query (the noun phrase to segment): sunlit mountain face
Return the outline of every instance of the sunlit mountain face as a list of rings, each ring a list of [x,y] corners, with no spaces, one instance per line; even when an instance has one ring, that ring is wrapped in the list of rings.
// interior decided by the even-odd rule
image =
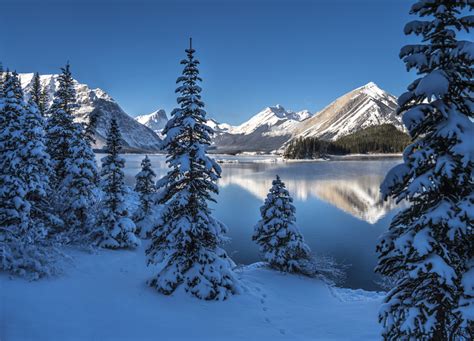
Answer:
[[[275,175],[279,173],[295,200],[305,201],[311,198],[316,198],[328,203],[349,214],[370,224],[374,224],[398,206],[393,199],[384,200],[379,189],[386,173],[380,169],[370,169],[360,172],[354,167],[354,172],[346,171],[355,166],[349,162],[344,161],[338,163],[326,164],[321,163],[321,173],[302,164],[301,167],[292,167],[291,173],[286,174],[288,164],[283,163],[269,164],[241,164],[237,167],[232,164],[224,164],[222,176],[218,184],[223,187],[231,185],[236,185],[247,191],[259,199],[263,201],[266,196]]]

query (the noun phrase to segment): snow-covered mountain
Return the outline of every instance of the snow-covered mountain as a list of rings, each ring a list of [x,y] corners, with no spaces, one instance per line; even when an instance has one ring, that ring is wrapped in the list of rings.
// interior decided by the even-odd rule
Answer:
[[[231,134],[239,134],[248,135],[263,127],[270,131],[271,130],[278,131],[280,127],[283,123],[295,124],[312,116],[307,110],[299,112],[288,111],[281,105],[277,104],[276,106],[266,108],[252,117],[252,118],[240,125],[230,129]]]
[[[165,110],[161,109],[159,109],[149,114],[143,115],[142,115],[135,117],[135,120],[144,125],[148,127],[157,133],[157,134],[162,132],[160,131],[165,127],[168,120]]]
[[[242,151],[261,152],[271,152],[277,150],[282,150],[286,143],[295,138],[304,137],[316,137],[326,140],[334,140],[368,127],[387,123],[392,124],[400,130],[405,131],[400,116],[396,115],[397,98],[381,89],[375,83],[371,82],[340,97],[319,112],[313,115],[307,110],[296,112],[286,110],[280,105],[266,108],[241,125],[232,127],[224,131],[219,131],[214,140],[214,146],[216,152],[238,152]]]
[[[252,151],[258,151],[269,152],[277,149],[291,137],[292,133],[299,123],[311,117],[311,113],[306,110],[298,112],[289,111],[280,105],[268,107],[256,114],[252,118],[238,126],[231,126],[223,124],[218,124],[219,127],[225,127],[225,129],[218,130],[214,140],[213,146],[216,151],[229,152]]]
[[[396,115],[397,101],[396,97],[382,90],[375,83],[371,82],[340,97],[309,119],[298,125],[294,132],[294,137],[316,137],[328,140],[336,140],[341,137],[371,126],[386,124],[392,124],[400,130],[404,132],[404,127],[401,121],[401,117]]]
[[[218,122],[214,119],[208,119],[206,122],[206,124],[214,130],[216,134],[220,134],[228,132],[232,129],[232,126],[228,124],[224,123],[220,123]]]
[[[99,112],[99,117],[96,132],[96,138],[97,142],[94,148],[101,148],[105,145],[106,134],[111,117],[116,118],[120,128],[124,142],[124,149],[127,151],[155,151],[159,150],[161,144],[161,140],[153,130],[141,124],[124,112],[114,99],[105,92],[99,88],[93,89],[89,88],[86,84],[81,84],[75,80],[74,85],[76,92],[78,107],[74,114],[76,122],[87,122],[89,115],[93,112]],[[58,74],[40,76],[42,86],[47,87],[51,105],[55,90],[58,85]],[[31,86],[34,73],[24,73],[19,75],[23,89],[27,93]]]

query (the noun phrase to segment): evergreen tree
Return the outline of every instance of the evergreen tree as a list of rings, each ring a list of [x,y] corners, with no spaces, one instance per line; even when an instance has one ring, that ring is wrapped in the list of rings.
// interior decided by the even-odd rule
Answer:
[[[474,149],[472,139],[474,135],[473,68],[474,55],[471,41],[457,40],[457,31],[474,27],[473,16],[463,16],[466,9],[473,10],[473,1],[465,0],[448,1],[434,0],[417,1],[411,8],[411,12],[425,19],[408,22],[404,32],[421,36],[423,43],[404,46],[400,54],[408,69],[416,69],[420,77],[408,86],[408,91],[399,98],[399,110],[413,141],[404,151],[404,162],[390,171],[381,187],[384,194],[408,202],[408,208],[404,209],[393,219],[388,232],[383,237],[377,248],[379,260],[376,270],[383,275],[398,278],[394,287],[387,295],[380,314],[384,339],[450,340],[473,339],[473,324],[472,320],[474,287],[473,253],[474,197],[473,184]]]
[[[0,105],[0,167],[2,171],[0,175],[0,268],[15,274],[32,276],[33,280],[41,276],[50,274],[54,267],[52,263],[56,253],[50,242],[46,238],[51,225],[58,223],[58,219],[50,212],[47,198],[49,187],[49,157],[45,151],[42,118],[34,104],[29,106],[24,100],[20,82],[16,72],[6,78],[5,85],[5,96]]]
[[[121,148],[121,134],[116,120],[112,117],[107,137],[106,150],[108,155],[102,159],[102,167],[101,172],[103,192],[105,196],[103,200],[98,223],[99,228],[98,241],[102,247],[111,248],[133,248],[138,246],[140,242],[135,235],[136,226],[130,218],[126,207],[125,198],[126,191],[124,181],[124,175],[125,159],[119,155]]]
[[[292,198],[278,175],[277,175],[268,194],[264,204],[260,209],[261,215],[261,219],[257,224],[252,238],[260,246],[260,250],[264,258],[272,267],[281,271],[300,273],[306,273],[306,269],[311,258],[311,252],[309,247],[305,242],[296,224],[295,209]]]
[[[45,85],[42,89],[41,91],[39,109],[40,107],[40,111],[45,117],[48,115],[49,107],[48,108],[50,99],[48,91],[48,87]]]
[[[154,203],[154,199],[153,197],[156,191],[155,183],[155,179],[156,175],[152,169],[150,160],[147,155],[141,162],[141,171],[135,176],[136,180],[135,191],[139,194],[140,202],[140,206],[135,214],[135,219],[138,228],[137,232],[140,236],[141,228],[142,228],[141,223],[143,221],[152,213],[152,207]]]
[[[89,114],[87,123],[85,126],[85,137],[89,144],[92,146],[96,143],[95,135],[96,127],[97,129],[98,120],[100,115],[100,111],[98,110],[94,110]]]
[[[97,199],[97,192],[98,172],[94,154],[90,146],[85,139],[82,125],[78,123],[73,123],[73,134],[69,142],[68,156],[64,161],[65,167],[64,178],[58,186],[58,206],[68,229],[67,234],[69,241],[76,242],[80,242],[85,240],[95,222],[94,216]]]
[[[73,111],[77,106],[73,79],[70,70],[69,64],[67,64],[58,78],[59,85],[54,97],[47,123],[47,146],[52,160],[56,200],[56,206],[66,224],[66,236],[70,242],[78,242],[84,239],[94,224],[94,209],[97,197],[97,187],[98,173],[94,153],[85,138],[85,133],[81,124],[74,123]]]
[[[51,156],[54,173],[55,186],[59,185],[64,179],[66,175],[66,160],[70,157],[71,143],[73,140],[76,129],[74,125],[73,114],[73,110],[77,107],[76,100],[76,96],[69,64],[62,68],[62,72],[58,79],[59,85],[54,97],[53,103],[50,109],[49,117],[47,123],[47,144],[48,152]]]
[[[34,102],[36,106],[43,117],[45,116],[45,111],[44,102],[42,99],[43,94],[42,89],[40,77],[38,73],[35,73],[32,81],[31,90],[29,94],[30,102]]]
[[[226,227],[212,216],[207,201],[214,201],[212,194],[218,194],[217,180],[220,176],[221,170],[218,164],[207,155],[207,149],[210,144],[213,130],[206,125],[206,115],[200,93],[198,63],[194,56],[195,51],[191,46],[186,50],[187,58],[180,63],[184,65],[183,75],[176,80],[179,85],[176,91],[180,94],[177,100],[180,107],[174,110],[164,130],[165,138],[163,142],[167,155],[167,160],[170,170],[156,185],[163,191],[159,201],[164,205],[160,222],[152,231],[152,242],[147,250],[148,265],[161,263],[160,272],[148,283],[160,292],[169,295],[181,284],[185,290],[200,299],[213,300],[224,299],[238,291],[238,281],[232,270],[233,262],[220,246],[225,240]]]

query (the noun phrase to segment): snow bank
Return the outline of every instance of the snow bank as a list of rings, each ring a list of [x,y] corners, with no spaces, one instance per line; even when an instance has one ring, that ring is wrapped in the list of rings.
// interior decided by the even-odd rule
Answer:
[[[158,294],[152,289],[146,286],[145,281],[152,276],[152,270],[145,267],[144,245],[135,251],[102,250],[95,254],[87,254],[69,250],[75,259],[75,267],[67,269],[63,276],[34,282],[10,278],[4,274],[0,274],[0,340],[7,340],[165,340],[181,339],[190,340],[328,340],[364,340],[379,339],[379,328],[377,322],[377,313],[380,302],[380,295],[358,290],[330,289],[320,281],[295,275],[289,275],[266,269],[260,264],[241,268],[237,273],[244,286],[242,294],[235,296],[224,302],[209,302],[197,300],[180,291],[169,297]]]

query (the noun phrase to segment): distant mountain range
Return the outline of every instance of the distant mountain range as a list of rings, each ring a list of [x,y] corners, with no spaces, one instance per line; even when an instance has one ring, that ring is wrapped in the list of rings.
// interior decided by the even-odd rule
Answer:
[[[260,153],[281,152],[290,141],[302,137],[316,137],[320,139],[333,141],[368,127],[392,123],[399,131],[405,131],[400,117],[395,114],[397,103],[396,97],[382,90],[375,84],[371,82],[340,97],[319,112],[313,114],[307,110],[295,112],[278,105],[265,108],[240,125],[234,126],[211,119],[206,122],[216,131],[211,148],[213,152],[223,153],[255,152]],[[93,147],[100,149],[104,146],[107,128],[111,117],[116,117],[120,126],[126,151],[135,152],[156,152],[160,150],[162,138],[161,133],[168,120],[165,110],[159,109],[151,113],[133,118],[123,111],[117,102],[102,89],[90,89],[87,85],[74,81],[79,107],[75,114],[76,121],[81,122],[87,121],[90,114],[99,111],[99,118],[96,133],[97,144]],[[58,75],[41,75],[41,84],[47,88],[51,100],[58,84]],[[20,74],[22,86],[27,93],[31,86],[33,73]]]

